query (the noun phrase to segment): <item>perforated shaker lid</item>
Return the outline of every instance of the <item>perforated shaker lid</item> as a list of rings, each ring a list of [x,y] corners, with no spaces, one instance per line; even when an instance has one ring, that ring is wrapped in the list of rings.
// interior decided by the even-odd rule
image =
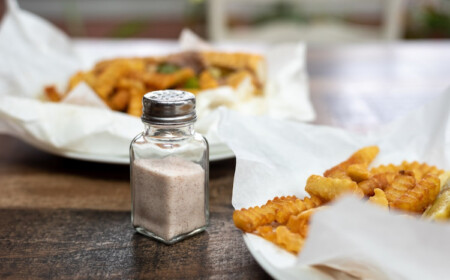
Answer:
[[[196,104],[195,97],[192,93],[184,91],[174,90],[161,90],[159,91],[155,91],[145,94],[143,98],[143,108],[142,121],[153,124],[170,125],[183,124],[197,121],[196,112],[195,108]]]

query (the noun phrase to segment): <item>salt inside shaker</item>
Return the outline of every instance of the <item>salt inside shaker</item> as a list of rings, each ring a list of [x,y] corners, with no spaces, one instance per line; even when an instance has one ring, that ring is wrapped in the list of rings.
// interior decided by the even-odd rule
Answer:
[[[164,90],[147,93],[143,98],[143,109],[142,120],[146,129],[132,141],[130,148],[130,162],[132,205],[131,218],[133,226],[139,233],[154,238],[167,244],[172,244],[183,239],[206,229],[209,221],[209,150],[207,141],[203,136],[195,132],[194,125],[196,120],[195,97],[192,93],[175,90]]]

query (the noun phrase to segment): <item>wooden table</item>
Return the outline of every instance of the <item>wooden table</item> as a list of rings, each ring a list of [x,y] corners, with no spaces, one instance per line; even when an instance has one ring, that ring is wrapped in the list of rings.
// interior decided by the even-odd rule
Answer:
[[[231,199],[235,160],[227,160],[211,164],[210,198],[211,224],[207,231],[175,245],[167,246],[135,233],[130,223],[129,166],[111,165],[78,161],[49,155],[8,136],[0,136],[0,279],[30,278],[35,279],[111,278],[124,279],[132,278],[227,279],[260,279],[271,278],[257,264],[245,247],[240,232],[233,227]],[[308,67],[312,99],[317,112],[317,123],[337,126],[353,130],[363,130],[386,122],[436,96],[450,83],[450,43],[419,42],[393,45],[358,45],[334,47],[311,47],[308,53]]]

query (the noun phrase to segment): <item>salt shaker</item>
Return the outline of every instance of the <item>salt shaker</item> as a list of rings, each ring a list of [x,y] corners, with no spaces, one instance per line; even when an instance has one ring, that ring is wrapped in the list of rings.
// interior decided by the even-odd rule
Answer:
[[[192,93],[175,90],[164,90],[147,93],[143,98],[143,113],[141,118],[146,129],[132,141],[130,148],[130,162],[132,205],[131,220],[137,232],[156,239],[167,244],[172,244],[187,237],[205,230],[209,221],[209,148],[206,139],[194,131],[194,124],[196,120],[195,97]]]

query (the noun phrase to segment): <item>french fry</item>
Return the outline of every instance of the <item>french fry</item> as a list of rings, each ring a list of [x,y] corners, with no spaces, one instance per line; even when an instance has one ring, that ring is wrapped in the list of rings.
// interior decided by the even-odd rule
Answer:
[[[311,175],[308,179],[306,184],[305,189],[309,194],[317,197],[326,202],[333,200],[343,194],[348,193],[353,194],[359,197],[363,197],[364,195],[362,191],[357,184],[349,179],[331,178],[324,177],[316,175]]]
[[[369,201],[373,203],[382,207],[382,208],[389,209],[389,203],[383,190],[376,188],[374,191],[374,195],[369,198]]]
[[[369,177],[369,172],[366,165],[364,164],[352,164],[351,166],[350,164],[346,170],[347,175],[354,181],[358,183],[362,181],[367,180]]]
[[[204,90],[206,89],[210,89],[217,88],[219,85],[218,81],[216,80],[210,72],[211,71],[206,70],[202,72],[201,71],[199,78],[200,89]]]
[[[356,164],[360,164],[367,167],[373,160],[379,152],[379,148],[376,146],[370,146],[362,148],[350,156],[350,158],[343,162],[328,170],[324,172],[324,177],[341,178],[348,178],[347,172],[347,168],[352,165]]]
[[[297,254],[301,249],[304,243],[304,238],[299,234],[291,232],[286,226],[278,226],[276,229],[276,243],[288,251]]]
[[[59,102],[62,98],[62,94],[58,92],[58,91],[54,85],[50,85],[52,86],[46,86],[44,89],[44,93],[45,91],[46,96],[50,101],[55,102]]]
[[[428,207],[422,217],[439,220],[450,219],[450,172],[446,173],[434,166],[416,162],[403,162],[399,165],[381,165],[368,171],[367,167],[375,157],[378,152],[378,147],[370,146],[359,150],[348,159],[325,172],[326,177],[312,175],[308,178],[305,189],[311,196],[299,199],[294,196],[278,198],[268,201],[266,205],[235,211],[233,219],[237,227],[246,232],[254,233],[293,253],[299,253],[308,234],[310,217],[316,212],[327,207],[326,203],[332,201],[346,193],[352,193],[360,197],[366,196],[369,203],[373,203],[385,209],[399,209],[410,213],[401,215],[410,218],[424,211]]]
[[[399,197],[390,203],[390,207],[391,207],[411,212],[419,213],[423,213],[426,208],[434,201],[439,193],[440,187],[440,182],[438,177],[434,174],[428,173],[418,182],[411,188],[406,191]]]

